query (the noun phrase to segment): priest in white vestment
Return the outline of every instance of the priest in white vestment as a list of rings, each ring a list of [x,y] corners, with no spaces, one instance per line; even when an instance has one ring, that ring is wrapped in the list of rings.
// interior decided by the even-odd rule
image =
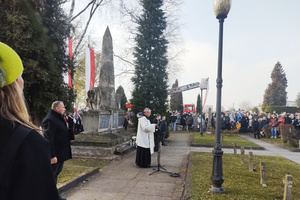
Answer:
[[[155,128],[158,124],[151,124],[148,118],[151,114],[151,110],[149,108],[145,108],[143,114],[137,114],[138,118],[137,137],[136,141],[137,147],[136,160],[136,164],[137,166],[145,168],[150,167],[151,163],[151,155],[154,151],[154,136]]]

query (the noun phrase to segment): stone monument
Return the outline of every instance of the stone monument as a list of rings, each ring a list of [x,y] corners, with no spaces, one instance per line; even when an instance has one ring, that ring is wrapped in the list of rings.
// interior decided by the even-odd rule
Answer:
[[[125,117],[123,110],[119,109],[118,100],[116,97],[115,89],[114,72],[113,50],[112,37],[108,26],[103,37],[102,49],[100,65],[101,66],[100,70],[99,85],[96,87],[92,88],[88,91],[88,95],[87,102],[88,102],[89,110],[83,114],[83,122],[85,129],[87,133],[91,133],[104,134],[114,132],[114,130],[122,128]]]
[[[76,139],[72,143],[72,151],[78,156],[95,157],[99,157],[99,147],[105,147],[107,152],[104,154],[112,154],[114,150],[113,146],[128,140],[132,137],[132,134],[123,130],[123,125],[125,118],[125,111],[120,109],[119,100],[115,92],[114,69],[112,37],[108,26],[103,37],[102,49],[100,65],[101,66],[100,70],[99,85],[89,90],[87,96],[88,96],[87,101],[89,110],[82,113],[82,121],[85,131],[77,136],[76,134]],[[107,151],[110,146],[112,148]]]

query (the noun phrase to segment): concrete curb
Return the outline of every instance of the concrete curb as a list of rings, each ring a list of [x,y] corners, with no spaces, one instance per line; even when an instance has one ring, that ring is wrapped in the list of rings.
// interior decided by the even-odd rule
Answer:
[[[190,199],[192,195],[191,194],[191,185],[192,185],[191,181],[192,177],[191,178],[192,172],[191,173],[192,162],[192,158],[193,152],[190,152],[189,156],[188,154],[188,159],[186,175],[185,180],[185,186],[181,200],[186,200]]]
[[[93,169],[87,172],[83,173],[76,177],[68,181],[60,186],[59,186],[58,190],[60,194],[65,192],[70,189],[74,188],[85,180],[89,177],[97,173],[99,173],[100,168],[95,168],[97,169]]]
[[[211,145],[203,145],[199,144],[191,143],[191,146],[194,147],[209,147],[213,148],[215,146]],[[260,146],[261,147],[254,147],[244,146],[244,149],[259,150],[265,150],[265,148]],[[232,148],[232,149],[236,147],[232,146],[225,145],[221,147],[224,148]],[[236,146],[238,149],[242,147],[240,146]]]

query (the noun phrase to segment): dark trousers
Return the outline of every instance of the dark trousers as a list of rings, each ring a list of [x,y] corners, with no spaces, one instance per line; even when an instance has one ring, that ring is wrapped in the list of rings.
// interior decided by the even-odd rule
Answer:
[[[55,164],[50,165],[52,166],[52,170],[54,177],[56,185],[57,183],[57,178],[60,173],[61,172],[63,168],[64,162],[59,162]]]
[[[154,147],[154,151],[157,152],[158,150],[159,143],[161,140],[161,132],[160,131],[156,131],[155,133],[154,131],[154,142],[155,146]]]
[[[260,133],[259,129],[254,129],[253,131],[255,140],[256,138],[259,139],[260,139]]]
[[[162,135],[162,140],[161,138],[162,145],[165,145],[165,138],[166,132],[163,132]]]

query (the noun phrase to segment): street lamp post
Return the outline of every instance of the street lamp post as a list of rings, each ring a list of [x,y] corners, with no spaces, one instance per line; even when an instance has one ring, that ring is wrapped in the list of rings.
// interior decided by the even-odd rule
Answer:
[[[216,82],[217,84],[217,91],[216,114],[216,120],[215,141],[213,153],[213,162],[212,173],[211,177],[212,185],[210,191],[214,193],[222,193],[226,191],[222,186],[224,181],[222,165],[222,157],[223,153],[220,139],[221,137],[221,129],[220,125],[221,119],[221,97],[222,81],[223,83],[222,76],[222,59],[223,37],[223,26],[224,20],[227,16],[229,12],[231,5],[231,0],[213,0],[213,6],[216,17],[219,21],[219,38],[218,61],[218,74]]]

